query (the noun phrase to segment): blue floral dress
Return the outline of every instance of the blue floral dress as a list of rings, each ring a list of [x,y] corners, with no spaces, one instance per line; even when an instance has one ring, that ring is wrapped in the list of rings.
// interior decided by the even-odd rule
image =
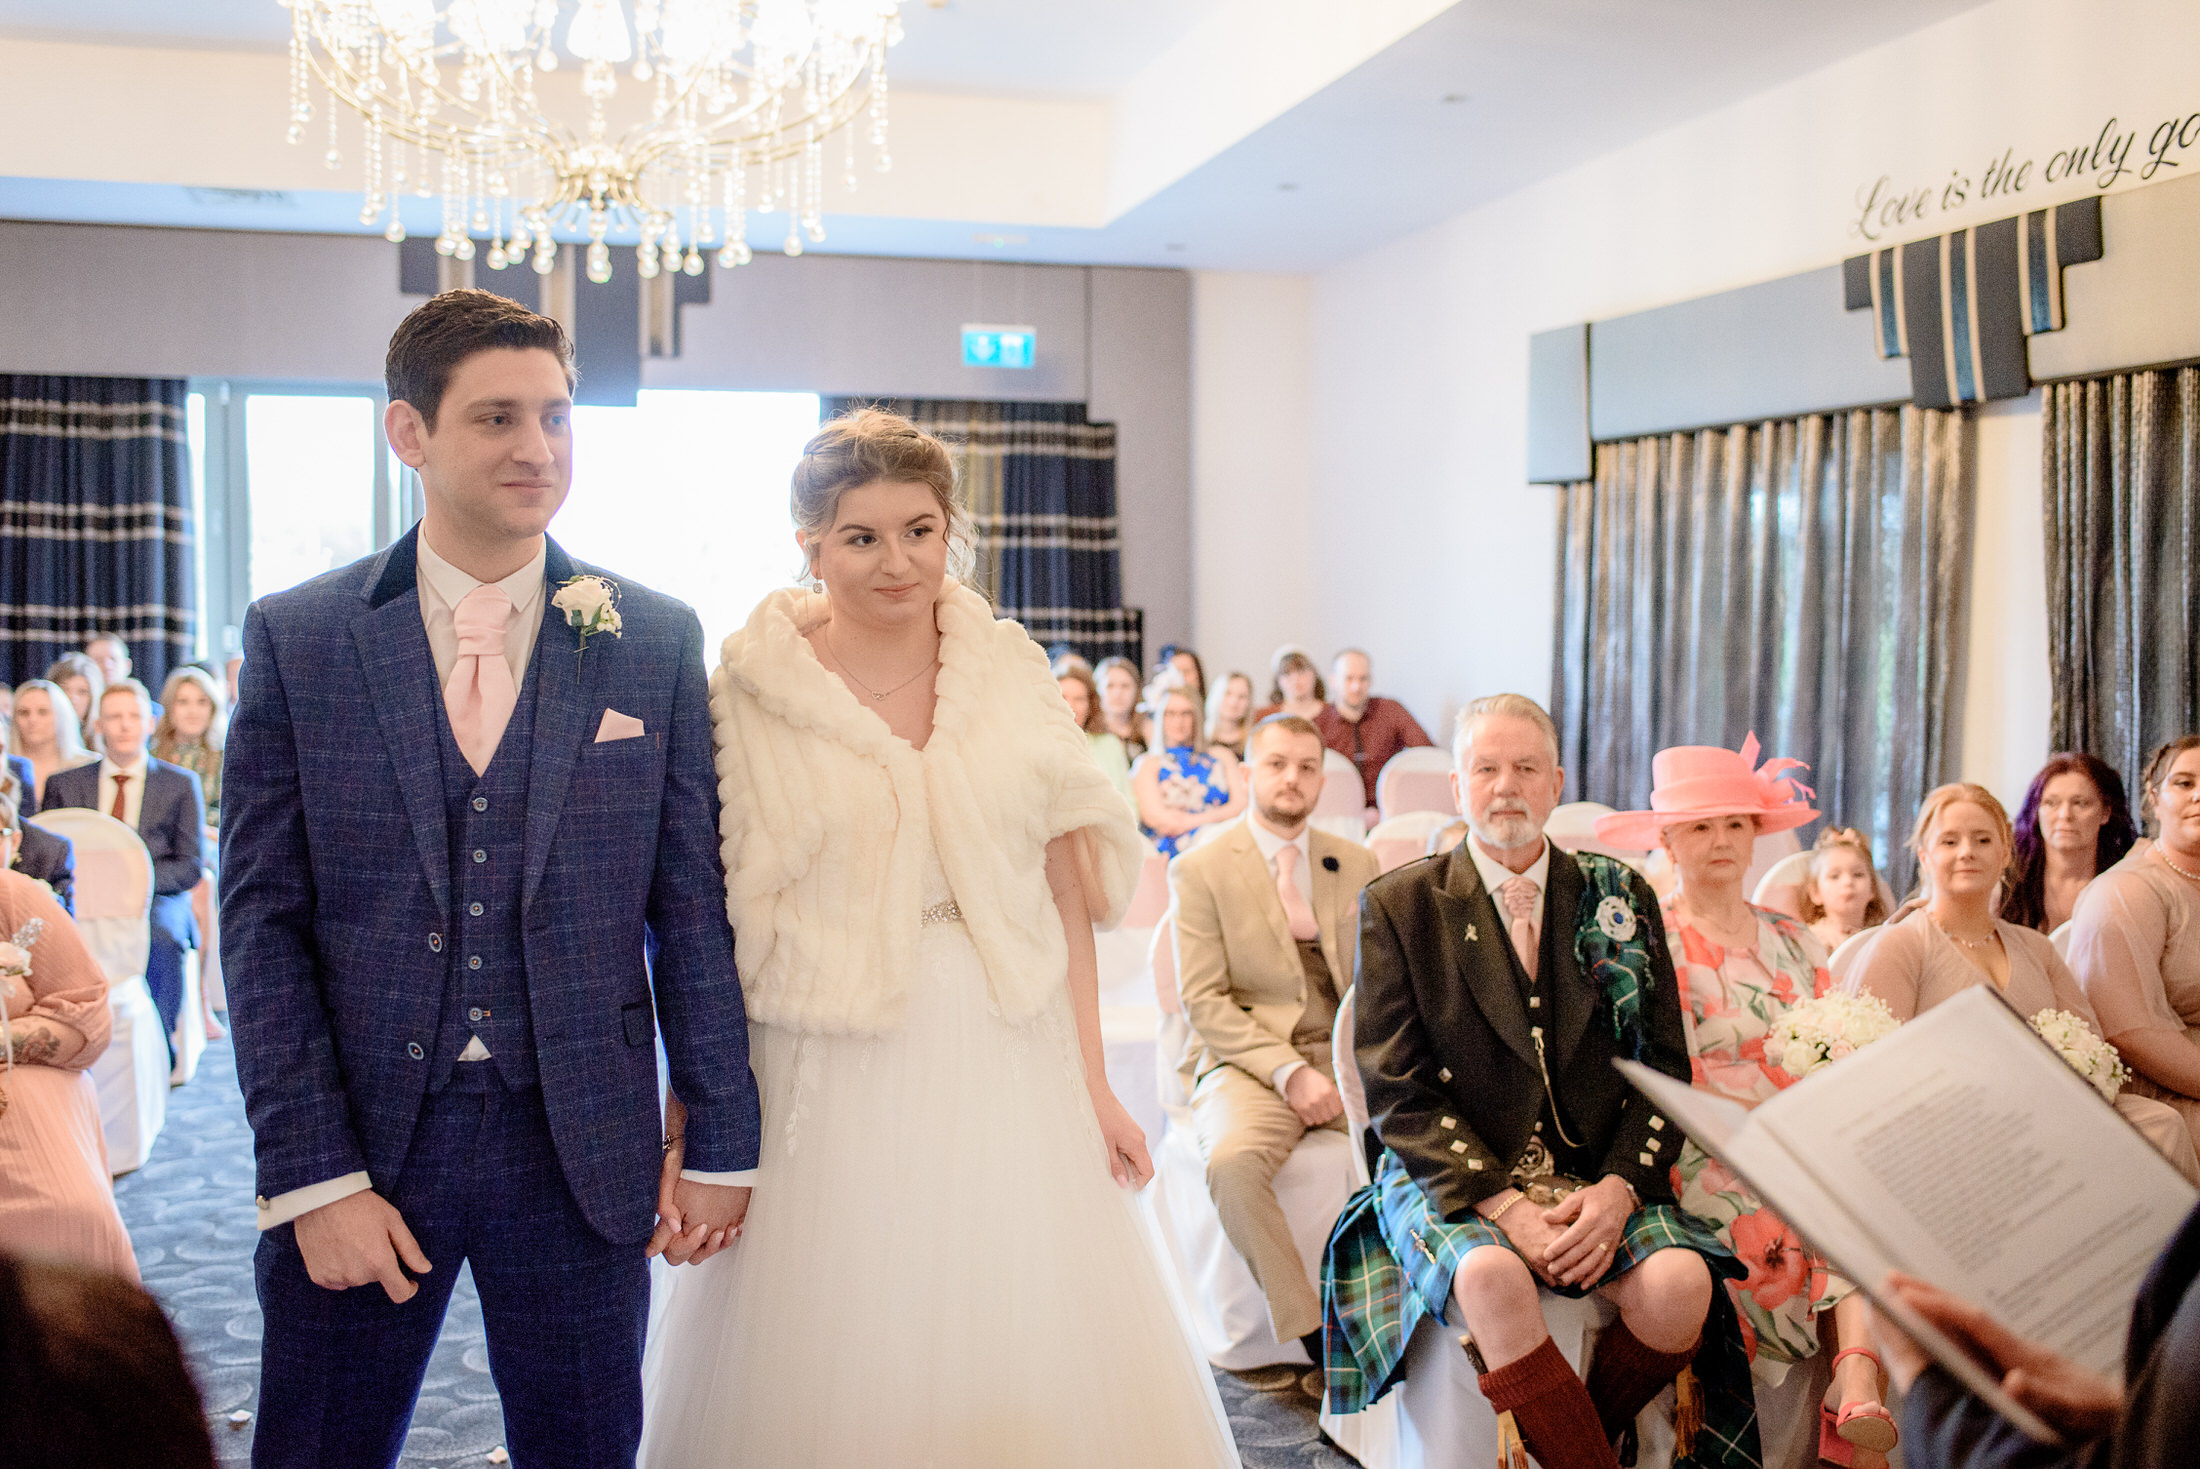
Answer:
[[[1190,747],[1172,747],[1154,753],[1161,799],[1168,808],[1192,813],[1228,803],[1231,796],[1219,759]],[[1166,837],[1142,825],[1141,829],[1164,856],[1173,858],[1196,832]]]

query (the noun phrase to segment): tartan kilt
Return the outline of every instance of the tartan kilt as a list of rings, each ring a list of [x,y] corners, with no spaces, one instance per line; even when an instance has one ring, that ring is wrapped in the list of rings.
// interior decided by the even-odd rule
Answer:
[[[1353,1195],[1330,1237],[1323,1262],[1324,1349],[1327,1407],[1344,1415],[1366,1409],[1400,1380],[1407,1343],[1423,1317],[1442,1319],[1458,1264],[1471,1249],[1484,1246],[1513,1247],[1500,1229],[1477,1216],[1455,1223],[1438,1215],[1393,1152],[1384,1150],[1373,1182]],[[1694,1367],[1704,1395],[1705,1423],[1693,1454],[1674,1463],[1721,1469],[1758,1469],[1761,1459],[1747,1352],[1728,1292],[1718,1289]],[[1611,1267],[1597,1286],[1619,1277],[1660,1248],[1689,1248],[1704,1258],[1716,1280],[1745,1279],[1746,1268],[1703,1222],[1672,1205],[1652,1204],[1631,1214]],[[1556,1294],[1577,1299],[1591,1292],[1579,1287],[1550,1287]]]

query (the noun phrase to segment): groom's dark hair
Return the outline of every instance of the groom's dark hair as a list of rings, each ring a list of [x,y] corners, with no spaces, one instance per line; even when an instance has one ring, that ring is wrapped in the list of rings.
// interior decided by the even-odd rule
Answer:
[[[405,317],[391,338],[384,368],[389,400],[411,403],[432,432],[441,400],[458,365],[477,352],[502,348],[547,350],[560,362],[570,391],[577,380],[572,343],[561,324],[506,297],[478,289],[460,289],[440,293]]]

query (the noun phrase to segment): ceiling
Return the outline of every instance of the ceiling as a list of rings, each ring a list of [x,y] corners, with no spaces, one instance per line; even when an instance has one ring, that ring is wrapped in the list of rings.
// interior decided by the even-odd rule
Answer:
[[[999,95],[1100,98],[1117,91],[1142,67],[1218,6],[1221,0],[944,0],[902,0],[905,40],[891,51],[890,75],[897,86]],[[277,0],[0,0],[0,33],[46,39],[280,49],[288,45],[291,15]],[[578,0],[561,0],[569,15]]]
[[[1463,0],[1098,228],[1044,228],[986,219],[940,221],[830,214],[826,252],[1287,271],[1313,271],[1980,4],[1982,0]],[[1225,0],[949,0],[943,7],[903,0],[907,38],[890,67],[896,87],[1062,98],[1109,96]],[[290,193],[278,203],[231,200],[177,187],[0,179],[0,216],[207,227],[356,231],[357,195]],[[281,42],[288,14],[271,0],[0,0],[0,30],[142,43],[151,38],[231,46]],[[957,169],[984,169],[981,157],[941,161]],[[410,228],[436,228],[432,202]]]

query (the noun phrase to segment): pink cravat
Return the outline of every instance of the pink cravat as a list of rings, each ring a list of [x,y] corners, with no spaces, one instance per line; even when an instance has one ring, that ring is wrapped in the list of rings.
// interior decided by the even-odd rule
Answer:
[[[516,705],[517,691],[505,652],[505,636],[514,609],[507,594],[496,584],[482,584],[466,595],[453,611],[458,641],[457,657],[444,692],[455,741],[477,775],[486,770]]]
[[[1517,954],[1529,979],[1534,981],[1537,969],[1539,928],[1536,918],[1537,885],[1526,876],[1516,876],[1503,884],[1500,891],[1510,921],[1510,933]]]
[[[1319,933],[1316,918],[1298,888],[1294,879],[1299,853],[1296,846],[1287,844],[1278,850],[1276,856],[1277,886],[1291,936],[1295,941],[1304,942],[1318,939]]]

